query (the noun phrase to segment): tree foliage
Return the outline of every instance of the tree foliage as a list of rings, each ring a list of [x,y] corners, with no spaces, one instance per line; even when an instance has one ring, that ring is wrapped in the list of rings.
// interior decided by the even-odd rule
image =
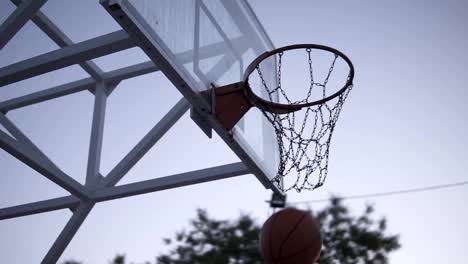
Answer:
[[[373,215],[374,210],[373,206],[368,205],[362,215],[355,217],[351,216],[348,209],[344,206],[339,198],[332,198],[329,205],[315,215],[321,226],[323,245],[319,263],[324,264],[331,264],[336,263],[345,264],[358,263],[383,264],[388,263],[388,254],[393,251],[397,250],[400,246],[398,236],[385,234],[387,223],[385,217],[375,221]]]
[[[239,219],[231,222],[227,221],[221,221],[209,218],[206,210],[198,210],[196,218],[191,221],[190,230],[178,232],[173,239],[165,239],[166,244],[172,247],[169,253],[160,255],[157,259],[158,263],[164,264],[241,263],[263,263],[258,249],[258,242],[260,227],[249,215],[241,215]],[[332,198],[329,205],[315,215],[316,219],[320,222],[323,244],[321,255],[318,262],[322,264],[353,264],[357,263],[374,264],[383,264],[388,263],[388,254],[400,247],[398,236],[385,234],[386,228],[386,219],[375,220],[373,216],[374,208],[369,205],[361,215],[357,217],[351,216],[349,210],[344,206],[339,198]]]
[[[210,218],[206,210],[198,209],[196,218],[191,221],[188,229],[177,232],[173,238],[164,239],[165,244],[170,248],[169,253],[156,256],[156,264],[251,264],[262,263],[258,245],[260,226],[251,216],[244,214],[232,221],[224,220],[218,220]],[[320,222],[323,244],[322,251],[318,263],[323,264],[384,264],[388,263],[388,255],[400,247],[398,236],[386,234],[387,222],[385,218],[375,219],[373,206],[368,206],[360,216],[352,216],[339,198],[332,198],[325,208],[313,215]],[[125,256],[118,255],[113,260],[112,264],[125,264]],[[65,262],[65,264],[77,264],[80,262]]]
[[[125,255],[116,255],[111,262],[108,263],[110,264],[125,264]],[[62,263],[63,264],[82,264],[84,263],[74,260],[68,260]]]
[[[260,228],[249,215],[241,215],[236,221],[222,221],[210,219],[206,211],[199,209],[197,212],[197,218],[191,221],[191,230],[178,232],[173,239],[164,239],[167,245],[173,245],[176,247],[167,255],[162,255],[157,258],[158,263],[165,264],[181,264],[190,263],[195,264],[200,263],[259,263],[260,256],[257,248],[257,244]]]

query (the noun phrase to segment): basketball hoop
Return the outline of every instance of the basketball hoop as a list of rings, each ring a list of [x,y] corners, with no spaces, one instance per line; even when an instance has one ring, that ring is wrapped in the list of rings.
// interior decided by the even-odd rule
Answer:
[[[315,44],[297,44],[283,47],[264,53],[255,59],[246,69],[243,81],[214,89],[214,111],[221,123],[226,129],[231,130],[252,107],[258,108],[272,125],[276,135],[280,156],[277,175],[274,179],[280,186],[288,175],[295,172],[296,178],[287,186],[282,186],[284,192],[293,189],[297,191],[315,189],[323,185],[328,171],[328,162],[330,141],[341,109],[353,85],[354,69],[352,62],[345,54],[333,48]],[[307,68],[307,88],[298,91],[296,87],[285,87],[282,83],[282,75],[284,59],[290,53],[301,56],[305,56]],[[276,76],[276,84],[271,84],[266,82],[265,74],[272,74],[272,70]],[[333,72],[340,63],[340,76],[330,84]],[[268,66],[268,60],[276,60],[278,66],[275,70]],[[320,81],[317,73],[321,68],[323,77]],[[293,99],[302,91],[306,91],[305,95],[299,95],[299,99]]]

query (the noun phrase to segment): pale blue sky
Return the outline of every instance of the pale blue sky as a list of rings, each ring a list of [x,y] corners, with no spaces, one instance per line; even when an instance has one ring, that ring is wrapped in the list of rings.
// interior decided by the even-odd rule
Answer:
[[[315,192],[291,193],[288,198],[291,202],[326,198],[331,193],[345,195],[380,192],[462,181],[466,181],[468,138],[467,112],[468,55],[464,51],[468,45],[468,2],[460,0],[434,1],[421,0],[405,1],[279,1],[251,0],[250,3],[277,47],[297,43],[318,43],[333,46],[349,55],[356,69],[355,87],[344,108],[335,132],[331,148],[329,175],[325,186]],[[266,219],[269,209],[264,201],[271,195],[251,174],[235,178],[98,204],[66,250],[61,260],[72,258],[89,263],[106,263],[117,253],[126,253],[129,259],[136,262],[151,260],[158,253],[164,251],[161,240],[186,226],[198,207],[206,208],[214,217],[231,218],[242,212],[249,212],[260,222]],[[401,234],[402,249],[391,255],[391,263],[408,264],[468,263],[466,247],[468,233],[467,186],[437,191],[346,202],[355,214],[360,212],[366,202],[376,204],[377,214],[388,218],[389,232]],[[93,97],[88,91],[13,111],[7,114],[28,136],[66,172],[83,183],[93,103]],[[106,119],[102,174],[106,174],[163,115],[182,96],[161,73],[154,73],[123,82],[109,99]],[[129,173],[120,184],[233,162],[238,160],[219,138],[209,140],[186,115],[171,130]],[[8,220],[0,222],[0,263],[39,263],[71,214],[64,210],[50,213]],[[120,28],[95,0],[50,0],[42,9],[76,43]],[[65,192],[0,149],[0,208],[65,195]],[[56,45],[29,22],[0,53],[0,67],[56,49]],[[85,77],[87,73],[75,66],[0,88],[0,101]],[[141,51],[133,49],[96,60],[105,71],[147,60]],[[9,0],[0,0],[0,22],[15,9]],[[319,209],[322,204],[312,204]]]

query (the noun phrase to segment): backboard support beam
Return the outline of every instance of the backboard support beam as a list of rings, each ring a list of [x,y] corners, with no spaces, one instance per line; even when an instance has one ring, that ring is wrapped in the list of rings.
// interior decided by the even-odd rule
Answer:
[[[229,164],[198,170],[171,175],[139,182],[109,187],[103,186],[99,186],[91,196],[89,201],[97,203],[102,202],[160,191],[213,181],[250,174],[249,169],[241,162]],[[0,208],[0,220],[10,219],[20,217],[36,214],[65,209],[76,209],[79,205],[81,200],[73,196],[65,196],[57,198],[31,203],[4,208]]]
[[[70,46],[74,44],[72,40],[57,26],[45,15],[39,10],[37,10],[35,15],[31,18],[32,22],[36,24],[44,33],[60,47]],[[102,75],[103,73],[101,69],[92,61],[87,61],[79,63],[79,64],[91,77],[97,81],[99,81],[103,79]],[[18,6],[22,3],[20,0],[11,0],[12,3]]]
[[[72,215],[41,263],[56,263],[96,203],[148,193],[234,177],[247,174],[254,174],[265,187],[279,193],[279,189],[265,176],[263,171],[217,120],[211,113],[210,104],[203,100],[198,99],[198,94],[189,92],[185,89],[189,84],[182,79],[177,72],[172,71],[170,63],[164,59],[152,45],[135,32],[125,27],[121,30],[81,42],[75,43],[39,10],[46,0],[11,0],[18,8],[0,27],[1,42],[0,47],[5,46],[28,20],[32,21],[51,39],[61,48],[57,50],[0,68],[0,87],[73,65],[80,65],[91,77],[86,78],[0,102],[0,122],[12,136],[0,130],[0,147],[7,152],[69,192],[67,196],[0,209],[0,220],[9,219],[58,210],[69,209]],[[13,110],[80,92],[87,90],[92,91],[94,95],[94,107],[86,179],[86,184],[81,184],[65,173],[57,166],[6,116],[8,112]],[[184,96],[136,145],[111,171],[108,175],[103,176],[99,172],[106,104],[109,93],[123,80],[158,71],[162,71]],[[200,115],[239,157],[241,161],[234,163],[199,170],[181,173],[130,184],[115,186],[128,172],[170,129],[187,111],[191,106],[200,111]],[[190,63],[194,52],[199,60],[211,59],[221,55],[223,59],[213,65],[207,75],[218,75],[223,72],[217,67],[227,64],[233,67],[239,67],[232,58],[241,59],[241,53],[251,49],[245,44],[246,36],[240,36],[229,39],[224,35],[223,41],[210,43],[195,50],[186,50],[173,55],[182,63]],[[104,73],[95,63],[89,60],[134,47],[140,47],[152,60]],[[233,57],[225,54],[226,41],[231,49],[241,51]],[[201,10],[209,15],[212,22],[216,24],[217,30],[221,29],[205,5]]]
[[[0,87],[46,73],[73,65],[95,58],[110,54],[130,48],[135,47],[135,43],[128,35],[125,31],[121,30],[98,37],[56,50],[22,61],[13,64],[0,69]]]
[[[2,49],[13,37],[48,0],[24,0],[18,7],[0,26],[0,49]]]

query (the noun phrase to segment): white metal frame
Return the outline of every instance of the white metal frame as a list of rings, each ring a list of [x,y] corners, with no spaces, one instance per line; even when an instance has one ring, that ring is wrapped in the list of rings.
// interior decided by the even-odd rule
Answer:
[[[118,85],[123,80],[164,69],[166,76],[175,83],[186,85],[175,73],[171,73],[162,61],[158,66],[153,63],[158,54],[148,54],[154,60],[111,71],[104,72],[90,60],[99,57],[138,46],[144,49],[147,45],[124,30],[118,31],[78,43],[74,43],[46,16],[39,9],[48,0],[10,0],[18,7],[0,26],[0,50],[23,27],[28,20],[32,21],[58,45],[60,49],[0,68],[0,87],[72,65],[80,65],[91,77],[86,78],[1,102],[0,103],[0,124],[4,126],[10,135],[0,130],[0,147],[19,160],[69,192],[68,196],[46,200],[0,209],[0,220],[8,219],[68,208],[74,213],[44,258],[41,263],[56,263],[96,203],[116,199],[195,184],[253,173],[266,187],[279,192],[267,179],[262,172],[248,156],[230,137],[229,133],[211,116],[206,117],[208,121],[223,139],[240,158],[242,162],[235,163],[128,184],[115,186],[126,174],[184,114],[193,104],[192,95],[184,94],[188,99],[182,99],[159,121],[107,175],[101,175],[99,171],[101,156],[106,104],[108,96]],[[6,116],[8,112],[19,108],[73,94],[86,90],[91,92],[95,95],[91,135],[85,185],[79,183],[60,169]],[[208,49],[200,56],[211,56]]]

